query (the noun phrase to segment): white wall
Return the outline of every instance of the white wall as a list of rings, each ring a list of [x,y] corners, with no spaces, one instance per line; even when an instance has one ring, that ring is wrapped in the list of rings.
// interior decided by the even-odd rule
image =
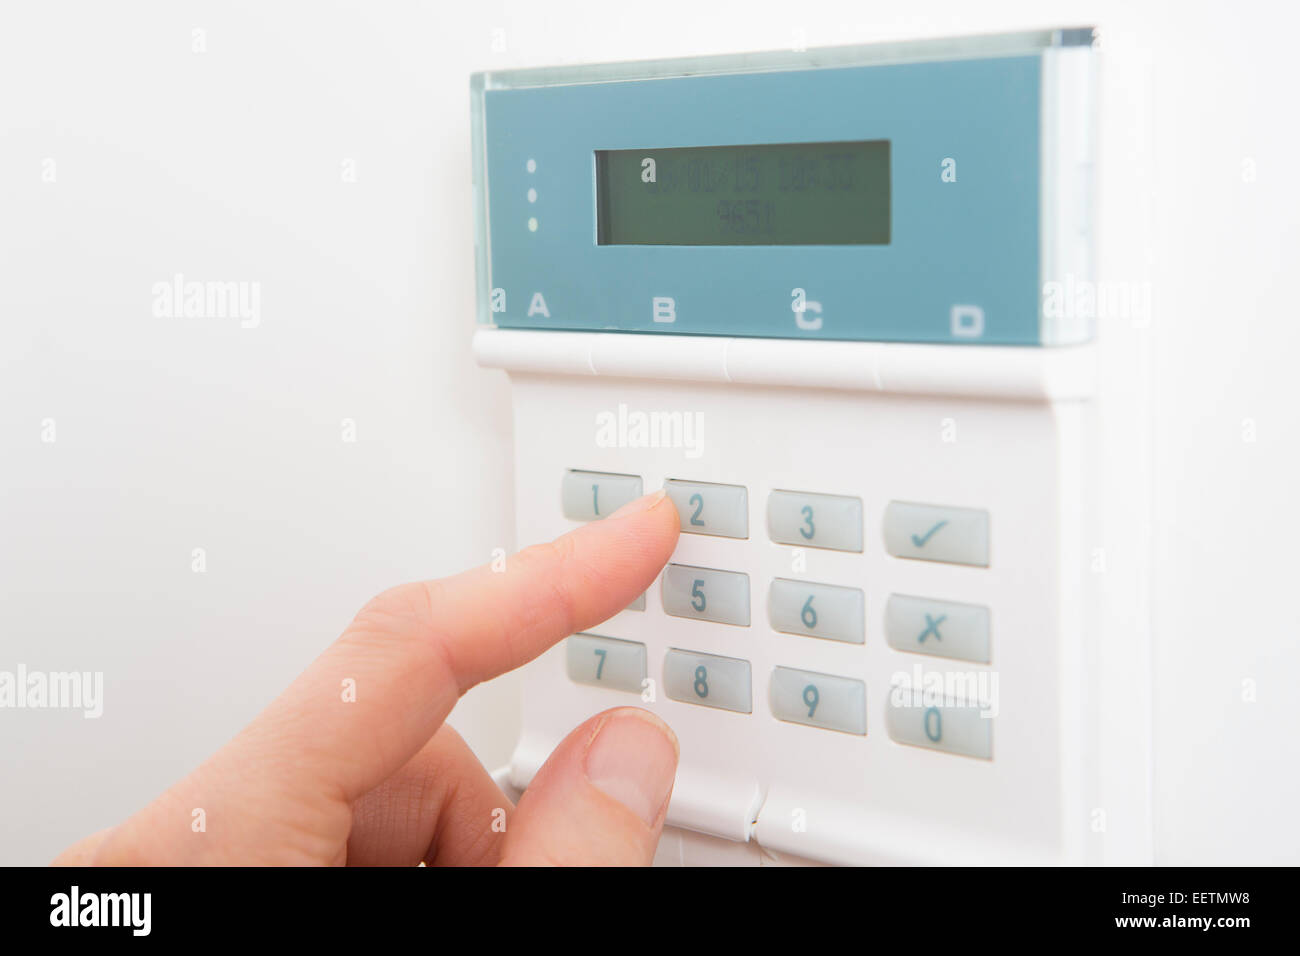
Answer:
[[[473,69],[750,50],[1090,23],[1157,53],[1158,112],[1145,119],[1159,171],[1141,170],[1160,192],[1147,211],[1109,206],[1112,236],[1148,229],[1162,244],[1151,263],[1118,263],[1161,280],[1150,367],[1162,419],[1155,451],[1157,706],[1163,859],[1219,861],[1258,843],[1249,826],[1260,812],[1280,820],[1297,801],[1295,775],[1247,744],[1287,718],[1298,612],[1278,605],[1296,571],[1275,541],[1295,537],[1295,394],[1280,391],[1298,348],[1293,302],[1279,275],[1297,261],[1296,190],[1284,180],[1297,143],[1281,91],[1295,89],[1293,12],[1284,24],[1242,4],[876,2],[438,3],[154,3],[6,4],[0,11],[0,666],[105,672],[103,718],[56,711],[0,711],[0,863],[44,862],[72,839],[118,820],[177,778],[241,726],[327,642],[369,595],[392,583],[478,564],[511,539],[508,388],[500,374],[478,371],[468,353],[473,307],[467,76]],[[262,320],[155,318],[152,287],[180,272],[190,279],[259,282]],[[509,683],[473,692],[452,715],[489,765],[506,760],[517,716]],[[1253,711],[1239,705],[1239,681],[1257,674],[1261,698]],[[1253,193],[1240,180],[1242,158],[1259,160]],[[1224,346],[1212,333],[1222,322],[1246,330]],[[1256,419],[1259,441],[1243,449],[1241,422]],[[191,571],[193,548],[206,549],[206,573]],[[356,442],[342,441],[342,419],[355,421]],[[57,441],[42,442],[43,420],[54,419]],[[1295,854],[1293,822],[1279,844]],[[1125,89],[1105,90],[1121,112]]]

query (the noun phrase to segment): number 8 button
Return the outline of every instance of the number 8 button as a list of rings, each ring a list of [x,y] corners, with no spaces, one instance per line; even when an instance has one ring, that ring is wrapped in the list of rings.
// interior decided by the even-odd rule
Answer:
[[[667,652],[664,662],[664,690],[669,699],[743,713],[751,713],[751,671],[749,661],[673,649]]]

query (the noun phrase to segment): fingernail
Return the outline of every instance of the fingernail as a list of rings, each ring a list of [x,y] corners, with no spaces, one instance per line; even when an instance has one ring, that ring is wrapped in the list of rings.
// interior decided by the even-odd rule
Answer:
[[[664,488],[636,499],[622,506],[610,515],[609,519],[628,516],[650,510],[655,505],[666,496]]]
[[[632,811],[649,827],[655,823],[672,789],[678,758],[677,739],[668,726],[646,711],[628,709],[609,716],[588,748],[586,759],[587,777],[594,786]]]

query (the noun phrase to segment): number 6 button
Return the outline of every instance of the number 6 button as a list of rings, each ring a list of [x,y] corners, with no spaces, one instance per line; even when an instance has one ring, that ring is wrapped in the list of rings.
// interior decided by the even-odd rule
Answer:
[[[769,533],[772,540],[778,543],[861,553],[863,549],[863,521],[861,500],[853,497],[783,491],[775,491],[769,496],[767,514]]]
[[[784,633],[811,636],[857,644],[864,643],[864,605],[863,592],[858,589],[779,578],[772,581],[769,593],[768,610],[772,629]]]
[[[682,532],[744,539],[748,537],[747,489],[743,486],[674,480],[665,481],[665,491],[676,507]]]

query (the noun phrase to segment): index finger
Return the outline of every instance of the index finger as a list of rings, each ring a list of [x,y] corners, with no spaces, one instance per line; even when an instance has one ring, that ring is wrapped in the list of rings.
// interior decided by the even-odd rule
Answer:
[[[327,650],[231,744],[252,743],[266,768],[286,768],[293,778],[282,782],[295,791],[301,785],[338,793],[350,803],[407,762],[443,723],[459,696],[479,682],[525,664],[568,635],[596,625],[621,610],[650,585],[671,554],[679,532],[679,519],[671,502],[661,490],[637,500],[607,518],[579,527],[553,542],[532,546],[507,559],[501,571],[485,566],[448,578],[399,586],[375,598],[359,614],[340,639]]]

